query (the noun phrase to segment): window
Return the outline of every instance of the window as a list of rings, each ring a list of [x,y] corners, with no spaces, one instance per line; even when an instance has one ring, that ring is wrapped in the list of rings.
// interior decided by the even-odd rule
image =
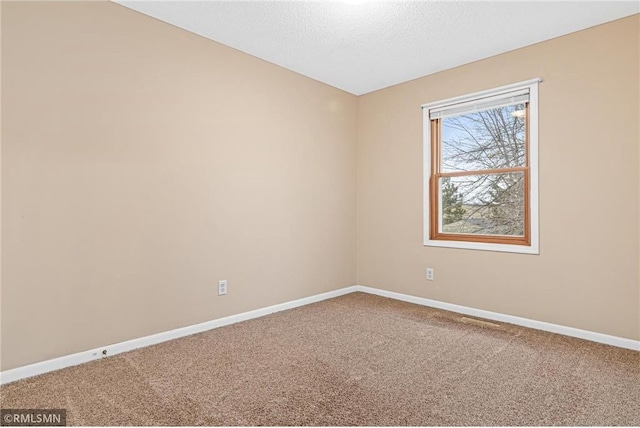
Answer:
[[[424,231],[425,245],[474,249],[538,254],[538,184],[537,169],[538,153],[537,130],[537,90],[540,79],[529,81],[429,104],[423,105],[424,125],[424,196]]]

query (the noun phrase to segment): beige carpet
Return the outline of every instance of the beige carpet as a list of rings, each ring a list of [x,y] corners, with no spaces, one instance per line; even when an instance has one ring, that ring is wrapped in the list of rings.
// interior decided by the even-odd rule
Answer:
[[[510,325],[482,322],[460,315],[360,293],[356,293],[307,306],[9,384],[0,388],[3,408],[67,408],[69,424],[94,425],[591,425],[640,425],[640,353]]]

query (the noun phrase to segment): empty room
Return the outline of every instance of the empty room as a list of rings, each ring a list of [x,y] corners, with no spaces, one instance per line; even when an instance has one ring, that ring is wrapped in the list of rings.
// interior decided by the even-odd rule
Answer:
[[[0,295],[0,426],[640,426],[640,2],[634,1],[0,1],[1,274]]]

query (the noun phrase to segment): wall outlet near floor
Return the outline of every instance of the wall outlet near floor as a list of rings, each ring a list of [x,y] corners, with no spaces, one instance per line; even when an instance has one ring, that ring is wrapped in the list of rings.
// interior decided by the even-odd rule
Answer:
[[[434,279],[434,269],[432,268],[426,268],[426,279],[430,281],[433,281]]]
[[[227,280],[220,280],[218,284],[218,295],[226,295],[227,293]]]

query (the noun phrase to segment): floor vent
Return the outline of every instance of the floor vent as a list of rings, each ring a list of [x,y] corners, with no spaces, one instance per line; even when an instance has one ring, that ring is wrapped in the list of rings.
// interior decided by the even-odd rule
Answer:
[[[461,322],[489,328],[500,329],[503,327],[499,324],[494,323],[477,319],[473,318],[466,317],[462,317],[458,319]]]

